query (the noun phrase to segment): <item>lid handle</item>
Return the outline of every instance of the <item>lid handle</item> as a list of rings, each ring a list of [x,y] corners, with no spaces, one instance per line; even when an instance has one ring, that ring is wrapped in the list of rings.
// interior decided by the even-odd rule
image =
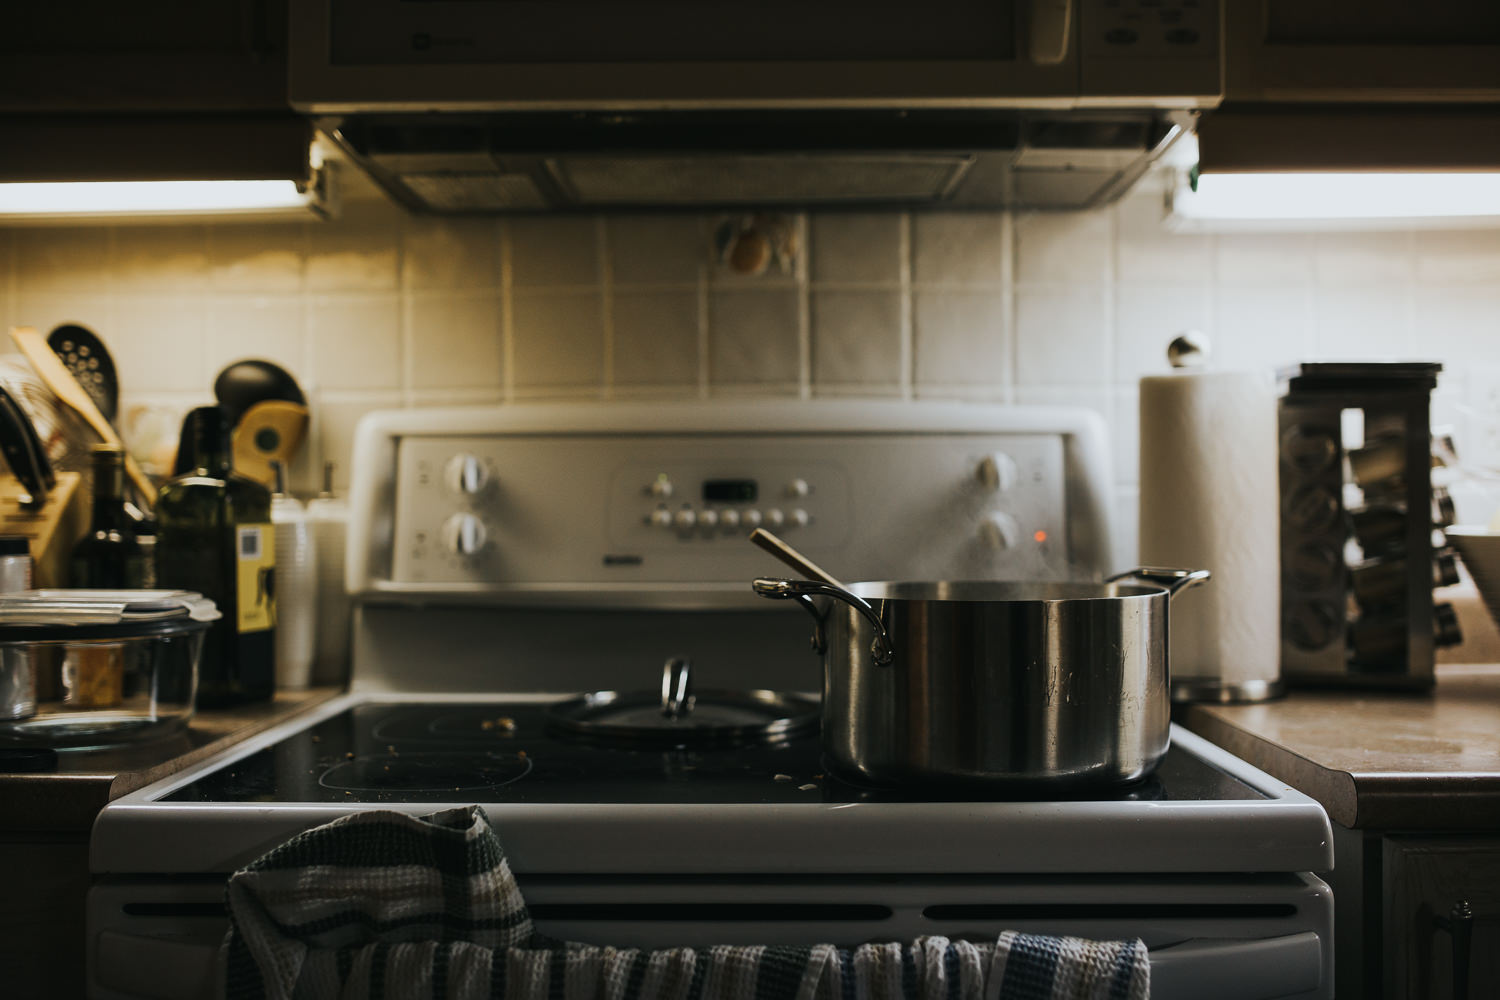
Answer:
[[[695,700],[691,692],[690,662],[683,658],[672,658],[667,661],[663,668],[661,702],[662,715],[670,719],[680,718],[693,710]]]

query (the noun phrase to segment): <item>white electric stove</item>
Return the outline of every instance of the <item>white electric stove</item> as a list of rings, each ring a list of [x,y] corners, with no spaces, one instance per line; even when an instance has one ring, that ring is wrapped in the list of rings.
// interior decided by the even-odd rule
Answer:
[[[992,938],[1005,928],[1096,937],[1141,937],[1151,950],[1154,997],[1331,997],[1332,896],[1316,873],[1333,867],[1328,820],[1318,804],[1181,729],[1157,772],[1140,783],[1040,801],[969,789],[867,787],[824,769],[814,728],[754,742],[631,742],[574,733],[559,725],[558,704],[584,691],[655,691],[666,659],[690,659],[697,689],[816,692],[822,684],[805,613],[752,595],[750,579],[784,572],[744,536],[763,523],[845,579],[1096,579],[1109,567],[1108,465],[1098,418],[1080,411],[948,404],[786,403],[549,405],[373,414],[357,437],[347,580],[356,602],[351,691],[314,712],[106,807],[94,827],[88,941],[91,993],[98,997],[211,995],[226,874],[299,831],[357,809],[388,808],[420,814],[476,802],[487,810],[541,931],[563,938],[629,946],[864,942],[935,934]]]

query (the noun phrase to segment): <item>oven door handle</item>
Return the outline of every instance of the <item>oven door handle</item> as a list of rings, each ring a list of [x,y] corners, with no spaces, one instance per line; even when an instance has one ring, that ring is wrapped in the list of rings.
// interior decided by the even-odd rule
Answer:
[[[1259,1000],[1300,994],[1318,989],[1322,982],[1322,943],[1317,932],[1309,931],[1267,939],[1194,939],[1150,951],[1152,995],[1213,997],[1217,1000]]]

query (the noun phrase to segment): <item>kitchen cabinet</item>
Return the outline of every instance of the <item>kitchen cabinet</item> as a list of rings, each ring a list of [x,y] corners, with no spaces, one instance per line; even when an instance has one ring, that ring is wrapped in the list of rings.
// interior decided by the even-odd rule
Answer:
[[[178,112],[269,111],[287,108],[286,0],[231,0],[209,3],[198,0],[161,0],[148,4],[123,4],[109,0],[52,0],[46,3],[7,5],[4,32],[0,32],[0,112]]]
[[[1390,836],[1382,838],[1384,979],[1388,985],[1386,995],[1432,998],[1500,996],[1500,839],[1485,837]],[[1453,925],[1453,907],[1466,903],[1470,922],[1468,942],[1461,941],[1466,931]],[[1456,980],[1468,979],[1467,991],[1456,989]]]
[[[1500,5],[1491,0],[1227,0],[1225,7],[1227,102],[1480,102],[1500,100]]]
[[[1334,891],[1336,996],[1372,1000],[1500,996],[1500,725],[1500,664],[1439,664],[1432,694],[1298,690],[1280,701],[1255,705],[1189,705],[1176,708],[1178,722],[1323,803],[1333,821],[1335,870],[1323,875]],[[1454,937],[1438,923],[1462,900],[1472,913],[1467,995],[1454,990]]]
[[[54,772],[0,773],[0,856],[5,859],[5,873],[0,890],[0,997],[74,997],[84,995],[85,899],[90,886],[89,839],[94,818],[107,802],[224,750],[242,740],[311,709],[337,694],[332,688],[280,692],[274,701],[198,713],[186,730],[160,740],[109,750],[61,753]]]

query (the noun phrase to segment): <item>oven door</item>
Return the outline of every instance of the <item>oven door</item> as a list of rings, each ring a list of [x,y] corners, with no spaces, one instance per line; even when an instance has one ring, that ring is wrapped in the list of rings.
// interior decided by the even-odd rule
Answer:
[[[339,114],[366,111],[771,107],[945,106],[1072,107],[1083,97],[1169,98],[1173,107],[1210,106],[1220,96],[1218,4],[1211,1],[1175,9],[1170,25],[1155,11],[1127,10],[1108,0],[766,0],[751,4],[726,0],[430,0],[323,0],[290,5],[290,97],[298,110]]]
[[[1007,929],[1108,939],[1140,937],[1150,949],[1152,996],[1158,1000],[1320,998],[1332,997],[1332,896],[1326,884],[1309,874],[1179,878],[796,878],[537,876],[517,878],[539,931],[558,938],[628,947],[708,946],[714,944],[795,944],[907,940],[924,935],[983,941]],[[113,880],[98,883],[90,893],[88,953],[91,996],[104,999],[221,996],[217,959],[226,926],[222,878]]]

